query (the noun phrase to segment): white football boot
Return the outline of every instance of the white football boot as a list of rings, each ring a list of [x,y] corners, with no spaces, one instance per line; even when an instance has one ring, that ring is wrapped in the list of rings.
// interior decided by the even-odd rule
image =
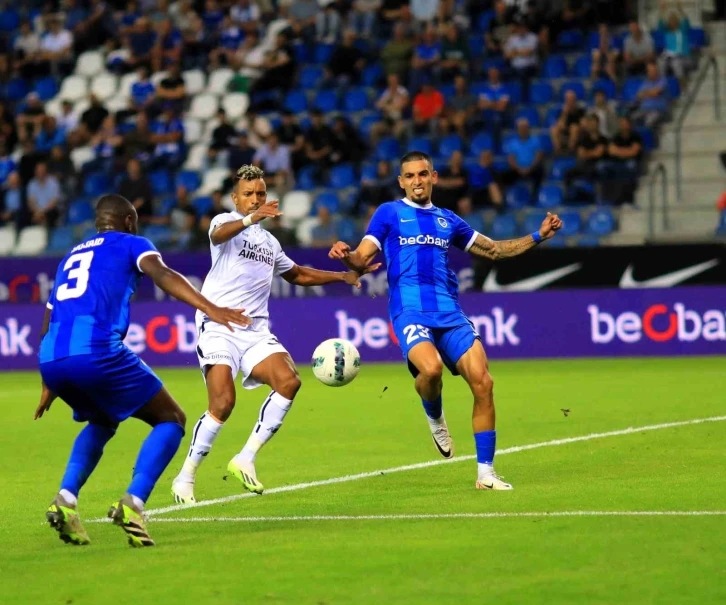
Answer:
[[[427,415],[426,417],[430,427],[433,441],[439,453],[445,458],[451,458],[454,454],[454,446],[443,413],[442,416],[437,420],[433,420]]]
[[[497,474],[492,471],[492,472],[479,476],[476,482],[476,489],[487,490],[504,491],[513,490],[513,486],[510,484],[502,480]]]
[[[180,476],[179,476],[172,482],[171,492],[176,503],[183,504],[192,504],[196,502],[194,494],[194,482]]]

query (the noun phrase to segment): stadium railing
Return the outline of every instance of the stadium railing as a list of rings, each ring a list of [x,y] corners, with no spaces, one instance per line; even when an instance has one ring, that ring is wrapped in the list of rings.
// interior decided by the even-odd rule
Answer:
[[[669,228],[668,205],[667,170],[663,163],[659,162],[650,174],[648,178],[649,204],[648,207],[648,229],[649,237],[653,238],[655,234],[655,187],[659,174],[661,177],[661,199],[663,228],[666,232]]]

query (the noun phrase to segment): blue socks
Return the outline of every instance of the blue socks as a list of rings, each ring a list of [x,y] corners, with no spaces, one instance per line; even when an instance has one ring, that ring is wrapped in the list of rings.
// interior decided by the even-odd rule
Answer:
[[[474,433],[474,437],[476,449],[477,463],[492,466],[495,453],[496,441],[496,430],[491,430]]]
[[[422,404],[426,413],[428,417],[434,420],[438,420],[442,415],[442,399],[441,394],[435,401],[431,402],[426,401],[422,399]]]
[[[67,467],[61,483],[61,490],[66,490],[77,497],[81,489],[101,459],[105,445],[115,434],[115,429],[95,424],[89,423],[79,434],[75,441]]]
[[[141,449],[135,464],[132,480],[127,492],[146,503],[157,481],[176,453],[181,443],[185,431],[179,424],[172,422],[165,422],[154,427],[142,445]]]

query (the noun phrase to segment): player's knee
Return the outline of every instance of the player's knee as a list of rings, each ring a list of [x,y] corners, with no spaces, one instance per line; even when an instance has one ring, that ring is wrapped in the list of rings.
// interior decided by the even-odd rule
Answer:
[[[434,360],[423,364],[419,369],[423,379],[430,383],[437,383],[442,380],[443,372],[443,363],[439,360]]]
[[[231,414],[235,406],[235,392],[226,389],[210,393],[209,401],[209,411],[219,420],[226,421]]]
[[[294,399],[301,387],[301,381],[298,374],[296,372],[287,374],[276,381],[275,390],[277,392],[284,397],[291,400]]]
[[[180,408],[178,408],[175,413],[175,419],[174,421],[178,424],[184,429],[186,428],[186,424],[187,418],[185,412]]]
[[[493,392],[494,381],[491,375],[486,369],[472,385],[472,388],[478,397],[490,399]]]

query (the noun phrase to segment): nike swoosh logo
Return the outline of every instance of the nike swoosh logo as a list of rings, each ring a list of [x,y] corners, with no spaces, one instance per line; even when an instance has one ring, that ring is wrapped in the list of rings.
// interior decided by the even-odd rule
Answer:
[[[401,219],[401,222],[404,223],[411,222],[417,219]]]
[[[493,267],[488,274],[482,287],[482,291],[489,292],[520,292],[536,290],[541,288],[560,279],[565,276],[577,271],[582,267],[582,263],[575,263],[564,267],[550,271],[506,285],[502,285],[498,283],[497,278],[496,267]]]
[[[448,451],[443,449],[432,435],[432,438],[435,444],[435,445],[441,454],[444,458],[450,458],[452,453],[450,448]]]
[[[619,287],[624,289],[645,288],[665,288],[674,286],[686,280],[710,269],[716,266],[720,263],[720,259],[714,259],[689,267],[653,278],[641,281],[633,279],[633,264],[628,265],[619,283]]]

